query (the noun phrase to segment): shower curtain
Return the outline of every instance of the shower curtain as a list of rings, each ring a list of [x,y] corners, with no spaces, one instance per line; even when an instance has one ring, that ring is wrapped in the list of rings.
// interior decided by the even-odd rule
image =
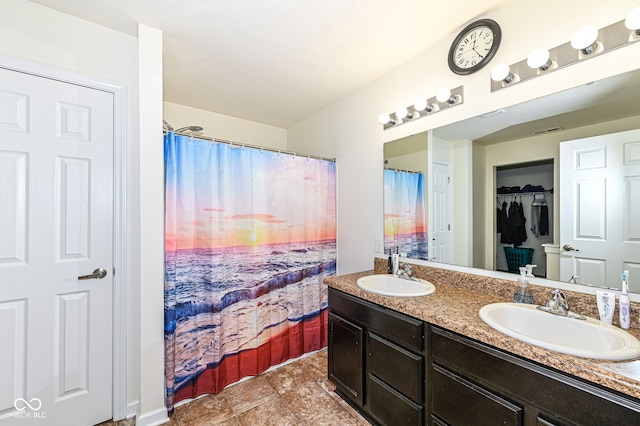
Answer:
[[[327,346],[327,291],[322,279],[336,271],[335,162],[199,140],[169,133],[165,135],[165,333],[167,405],[171,414],[175,402],[207,393],[215,393],[243,377],[257,375],[271,366]]]
[[[394,252],[406,253],[408,257],[428,260],[428,244],[424,196],[423,174],[412,172],[384,169],[384,245],[386,253]]]

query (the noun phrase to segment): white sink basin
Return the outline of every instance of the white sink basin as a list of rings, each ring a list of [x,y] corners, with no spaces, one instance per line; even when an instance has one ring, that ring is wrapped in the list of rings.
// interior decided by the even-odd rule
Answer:
[[[640,356],[640,342],[632,335],[621,329],[592,318],[587,318],[583,320],[556,315],[538,310],[536,305],[509,303],[496,303],[483,306],[479,312],[480,318],[491,327],[513,338],[553,351],[582,357],[615,361],[632,359]]]
[[[383,295],[391,296],[410,297],[423,296],[431,294],[435,291],[435,286],[428,281],[424,280],[414,281],[405,279],[392,275],[386,275],[380,274],[378,275],[371,275],[359,278],[357,281],[357,286],[364,290]]]

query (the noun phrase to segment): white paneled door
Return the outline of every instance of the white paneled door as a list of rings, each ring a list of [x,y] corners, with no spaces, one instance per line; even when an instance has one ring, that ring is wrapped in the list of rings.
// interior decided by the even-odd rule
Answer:
[[[114,102],[112,93],[0,68],[0,424],[19,424],[91,425],[111,418],[112,402],[113,147],[114,136],[113,121]]]
[[[430,243],[429,252],[429,259],[441,263],[452,263],[452,232],[451,228],[452,218],[451,204],[449,165],[434,162],[432,165],[432,203],[430,211],[429,232]]]
[[[620,289],[620,274],[625,269],[630,271],[631,283],[640,281],[640,182],[640,130],[627,131],[560,143],[560,197],[561,203],[560,232],[561,236],[560,279],[567,282],[575,274],[581,283]],[[637,286],[633,291],[639,291]]]

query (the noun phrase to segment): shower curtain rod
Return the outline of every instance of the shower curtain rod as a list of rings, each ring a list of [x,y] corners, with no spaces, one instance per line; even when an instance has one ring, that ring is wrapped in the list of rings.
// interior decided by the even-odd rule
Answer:
[[[386,167],[383,169],[398,172],[404,172],[414,174],[423,174],[423,172],[419,171],[414,171],[408,170],[398,169]]]
[[[186,133],[178,132],[173,132],[177,135],[184,136],[209,142],[214,143],[223,143],[243,148],[247,148],[258,149],[258,150],[285,154],[306,158],[322,160],[327,161],[336,162],[336,158],[329,158],[318,156],[306,154],[297,153],[293,151],[284,150],[260,146],[226,140],[208,137],[209,136],[194,135]],[[166,134],[167,130],[162,129]]]

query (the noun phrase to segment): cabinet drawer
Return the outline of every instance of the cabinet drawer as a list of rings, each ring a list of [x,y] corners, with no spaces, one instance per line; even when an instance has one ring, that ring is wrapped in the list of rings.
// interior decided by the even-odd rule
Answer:
[[[368,333],[367,368],[369,373],[373,374],[419,404],[423,402],[423,357],[410,352],[373,333]]]
[[[419,351],[423,350],[424,331],[423,322],[419,320],[361,299],[335,289],[329,287],[328,298],[329,308],[357,322],[380,335],[384,336],[393,341]]]
[[[485,389],[478,386],[451,372],[434,365],[431,378],[432,382],[431,394],[433,415],[452,426],[463,426],[472,425],[476,426],[511,425],[523,425],[523,412],[522,408]]]
[[[558,421],[556,420],[552,421],[546,418],[539,415],[536,419],[536,426],[573,426],[575,425],[562,421]]]
[[[423,425],[423,406],[416,404],[374,376],[369,374],[367,377],[367,409],[372,416],[382,425],[392,425],[396,426],[409,425]]]

